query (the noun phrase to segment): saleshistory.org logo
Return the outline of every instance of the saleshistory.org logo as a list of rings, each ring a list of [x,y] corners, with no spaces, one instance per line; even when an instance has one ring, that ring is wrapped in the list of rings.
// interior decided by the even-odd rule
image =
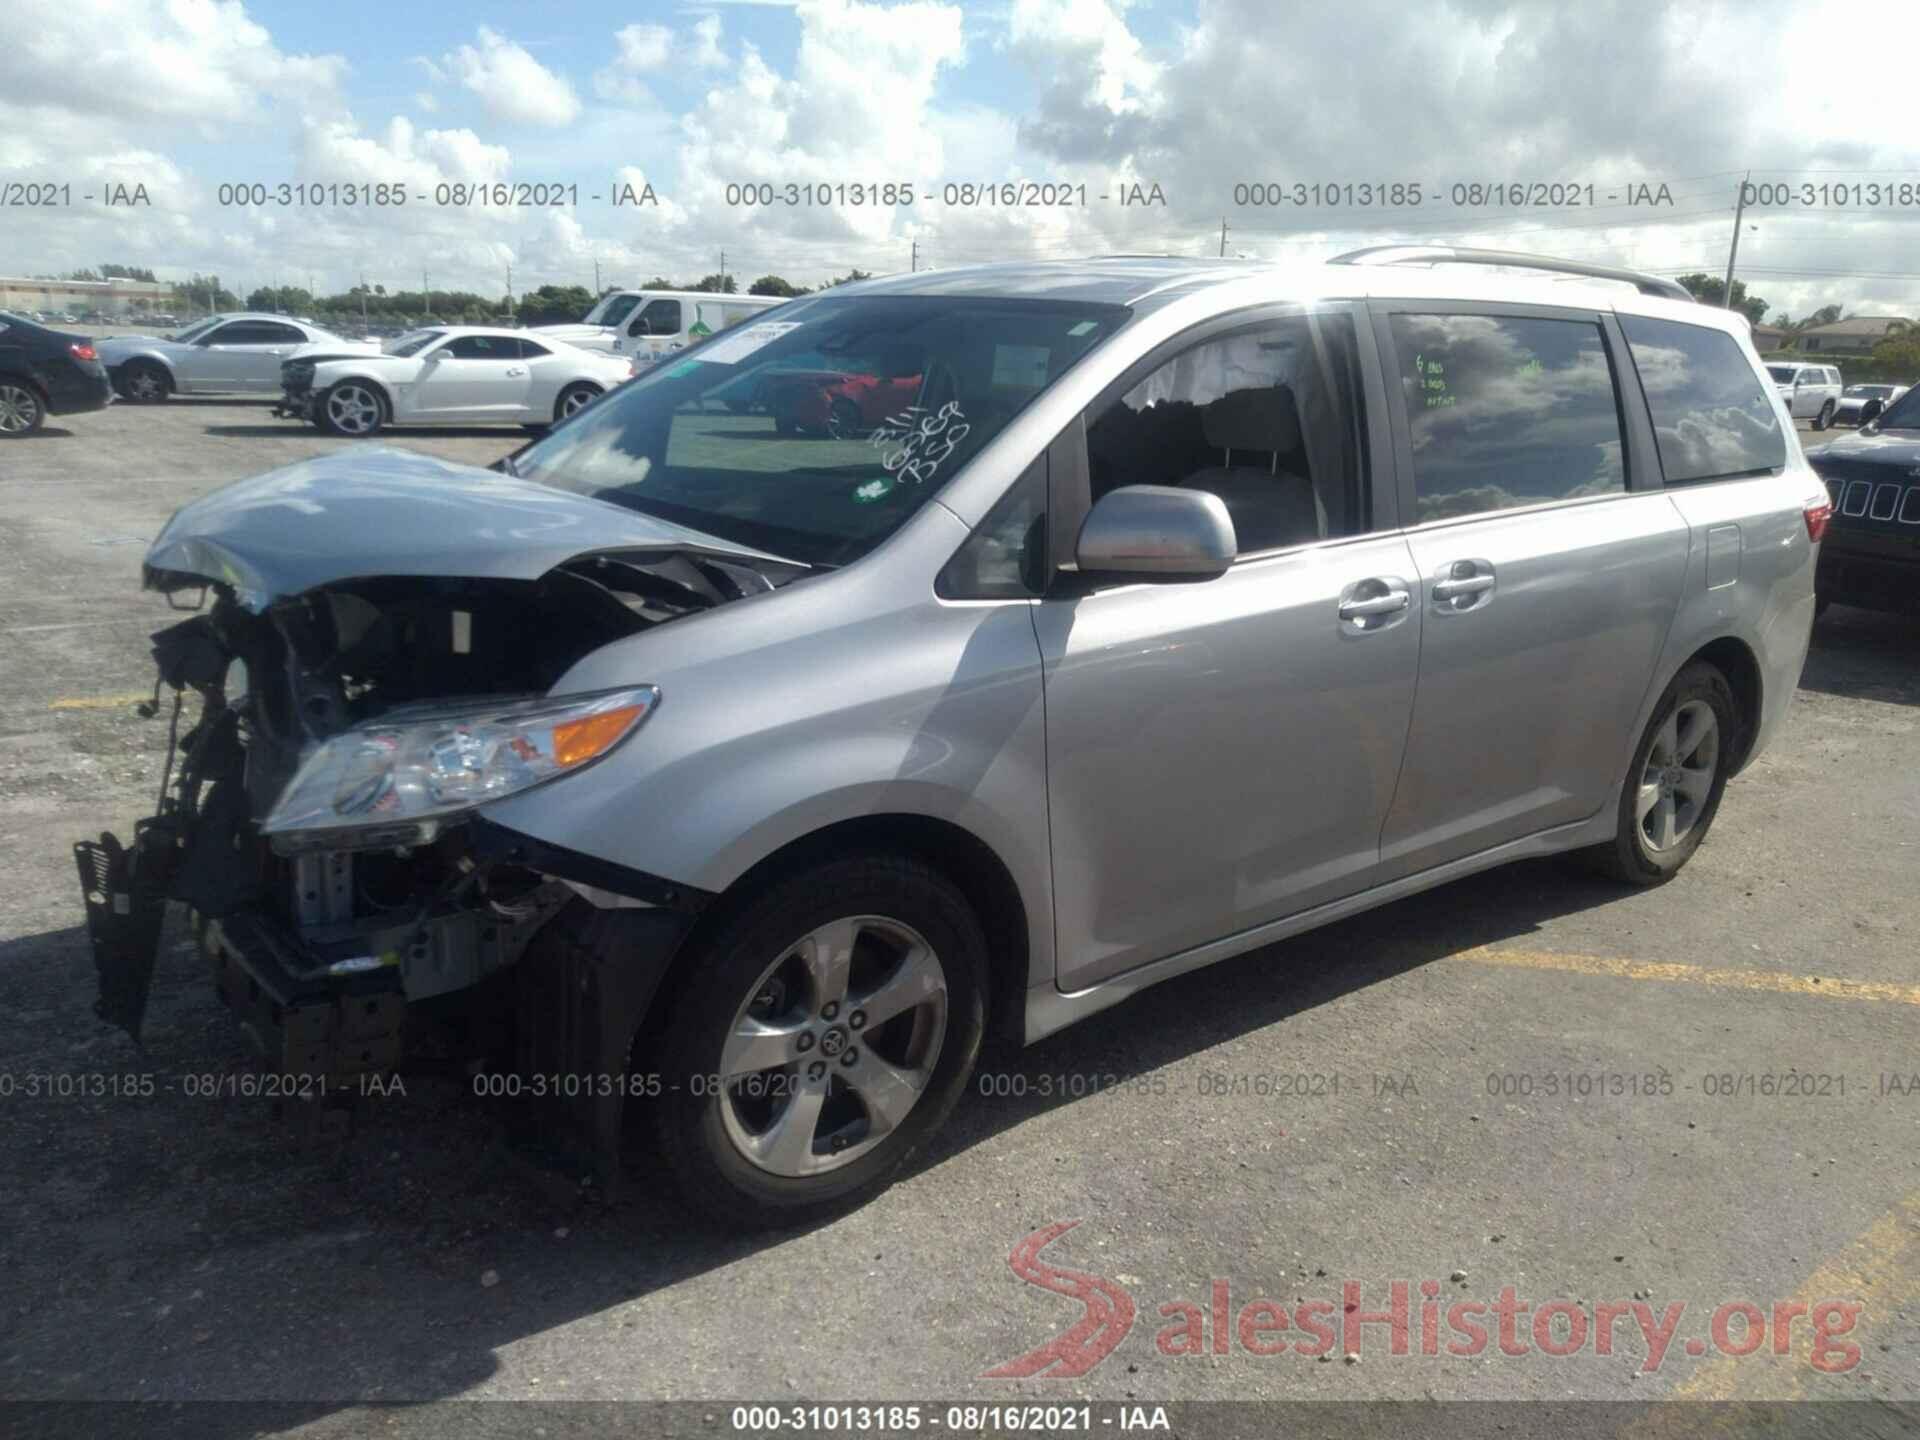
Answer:
[[[1390,1356],[1475,1357],[1491,1352],[1516,1358],[1538,1353],[1558,1360],[1588,1351],[1602,1357],[1643,1350],[1642,1374],[1660,1371],[1678,1338],[1688,1304],[1675,1300],[1657,1314],[1646,1300],[1588,1303],[1559,1298],[1536,1304],[1520,1300],[1510,1284],[1492,1302],[1462,1298],[1443,1303],[1440,1281],[1389,1281],[1377,1309],[1362,1309],[1365,1286],[1355,1279],[1341,1284],[1341,1300],[1301,1300],[1291,1309],[1274,1300],[1256,1298],[1235,1307],[1229,1279],[1211,1279],[1207,1303],[1176,1299],[1158,1306],[1158,1315],[1169,1322],[1155,1337],[1155,1348],[1163,1356],[1226,1355],[1237,1349],[1251,1356],[1359,1357],[1368,1343]],[[1049,1224],[1022,1238],[1008,1255],[1009,1268],[1025,1283],[1078,1303],[1084,1313],[1071,1326],[1043,1344],[985,1372],[983,1378],[1073,1378],[1089,1374],[1128,1339],[1138,1311],[1133,1295],[1112,1279],[1044,1261],[1041,1252],[1080,1223],[1078,1219]],[[1766,1309],[1745,1299],[1723,1303],[1711,1313],[1706,1335],[1680,1339],[1680,1350],[1689,1357],[1803,1354],[1811,1368],[1830,1375],[1851,1372],[1861,1360],[1860,1347],[1848,1339],[1865,1307],[1855,1300],[1777,1301]]]

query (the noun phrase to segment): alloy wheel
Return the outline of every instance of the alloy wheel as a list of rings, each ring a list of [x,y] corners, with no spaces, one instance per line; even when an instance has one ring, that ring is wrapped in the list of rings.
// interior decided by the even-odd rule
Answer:
[[[155,401],[165,397],[165,386],[159,375],[152,369],[144,365],[137,368],[126,378],[126,390],[129,398],[138,401]]]
[[[24,435],[36,426],[40,417],[40,404],[38,396],[24,386],[12,384],[0,384],[0,432],[12,435]]]
[[[852,1163],[898,1129],[922,1098],[939,1058],[946,1029],[948,993],[945,971],[931,945],[913,928],[885,916],[863,915],[834,920],[803,935],[768,966],[737,1012],[721,1050],[717,1087],[724,1133],[742,1157],[763,1171],[786,1178],[817,1176]]]
[[[354,385],[335,386],[327,396],[326,403],[329,420],[342,434],[357,435],[370,433],[380,424],[381,408],[378,399],[365,388]]]
[[[560,407],[561,418],[567,418],[584,408],[597,397],[590,391],[583,389],[574,389],[561,396]]]
[[[1711,794],[1719,758],[1719,727],[1712,707],[1702,700],[1691,700],[1677,707],[1658,729],[1645,763],[1636,798],[1635,812],[1644,843],[1651,852],[1664,852],[1682,843],[1699,821]]]

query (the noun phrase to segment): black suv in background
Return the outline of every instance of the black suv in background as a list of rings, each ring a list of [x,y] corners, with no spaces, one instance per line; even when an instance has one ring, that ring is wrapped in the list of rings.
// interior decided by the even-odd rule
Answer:
[[[1821,605],[1831,602],[1920,616],[1920,388],[1912,389],[1856,433],[1806,452],[1809,462],[1828,487],[1834,508],[1818,561],[1816,591]]]
[[[87,337],[53,330],[7,312],[0,312],[0,440],[21,438],[38,430],[48,414],[63,414],[102,409],[113,400],[113,392],[108,375]]]

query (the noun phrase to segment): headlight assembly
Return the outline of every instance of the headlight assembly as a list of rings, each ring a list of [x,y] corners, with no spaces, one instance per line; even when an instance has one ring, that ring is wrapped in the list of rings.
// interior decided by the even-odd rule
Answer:
[[[583,696],[501,700],[488,705],[403,707],[327,740],[299,767],[262,828],[282,855],[313,849],[358,849],[418,845],[431,841],[449,818],[588,766],[626,740],[660,702],[657,687],[643,686]]]

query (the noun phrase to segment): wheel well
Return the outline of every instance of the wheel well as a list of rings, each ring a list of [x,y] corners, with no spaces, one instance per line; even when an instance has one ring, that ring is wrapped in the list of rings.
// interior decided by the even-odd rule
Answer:
[[[1024,1031],[1023,1005],[1028,976],[1029,954],[1026,911],[1013,878],[995,852],[971,832],[951,822],[921,815],[883,814],[850,819],[796,839],[751,867],[706,908],[680,945],[640,1027],[635,1049],[648,1045],[670,1009],[671,997],[685,971],[696,964],[705,939],[717,931],[747,898],[783,876],[835,854],[868,850],[911,855],[944,875],[963,891],[986,936],[990,969],[988,1003],[989,1023],[994,1035],[1018,1043]]]
[[[31,373],[11,370],[0,370],[0,379],[4,379],[22,384],[36,393],[44,406],[48,398],[46,389]]]
[[[1741,731],[1736,742],[1735,757],[1728,774],[1736,773],[1744,764],[1759,726],[1763,696],[1761,671],[1753,652],[1743,641],[1732,637],[1723,637],[1704,646],[1691,657],[1689,663],[1696,660],[1712,664],[1726,677],[1740,711]]]

